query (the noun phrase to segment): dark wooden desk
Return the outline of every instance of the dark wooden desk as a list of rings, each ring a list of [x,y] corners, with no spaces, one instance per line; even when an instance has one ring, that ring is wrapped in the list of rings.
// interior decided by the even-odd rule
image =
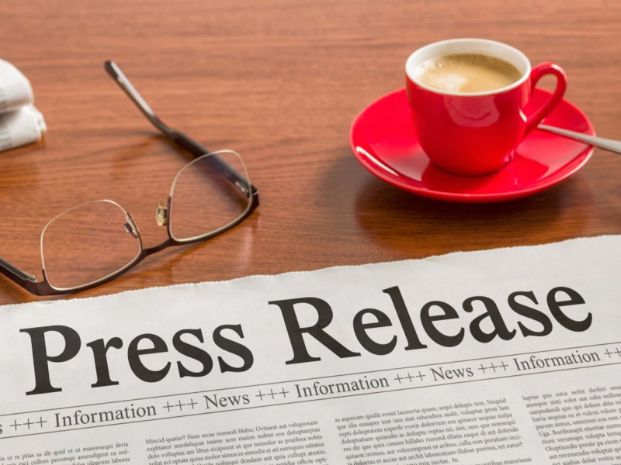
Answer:
[[[83,201],[99,198],[115,198],[137,217],[147,244],[157,243],[165,233],[155,225],[154,212],[159,200],[164,200],[174,173],[185,162],[173,148],[163,143],[101,68],[106,58],[116,59],[166,120],[200,139],[210,148],[234,148],[245,156],[253,182],[261,189],[262,205],[245,224],[205,244],[157,254],[115,282],[79,295],[90,296],[137,288],[331,266],[418,257],[455,251],[547,242],[621,231],[621,158],[599,150],[583,170],[563,184],[531,198],[497,205],[461,205],[435,202],[411,196],[377,180],[357,164],[348,147],[348,130],[355,115],[374,98],[403,85],[403,62],[410,52],[427,42],[466,35],[507,41],[526,52],[533,62],[555,60],[565,68],[571,80],[567,97],[586,111],[600,134],[620,139],[621,103],[621,3],[613,1],[563,1],[483,0],[432,2],[426,1],[208,1],[202,0],[88,1],[5,0],[0,3],[0,55],[20,67],[32,81],[38,104],[50,127],[46,143],[0,154],[0,256],[40,276],[38,244],[41,229],[54,214]],[[24,302],[34,298],[0,277],[0,304]]]

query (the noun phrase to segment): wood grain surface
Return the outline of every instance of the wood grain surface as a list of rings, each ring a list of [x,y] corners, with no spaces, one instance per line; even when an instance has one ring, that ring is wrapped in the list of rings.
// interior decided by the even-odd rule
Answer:
[[[550,59],[564,66],[570,80],[567,98],[586,111],[600,135],[621,139],[621,1],[565,0],[374,1],[303,1],[121,0],[95,1],[3,0],[0,4],[0,56],[20,67],[33,83],[37,103],[50,128],[45,142],[0,154],[0,256],[40,277],[39,236],[42,228],[56,213],[88,199],[114,198],[135,216],[148,246],[159,242],[166,234],[154,221],[155,206],[165,198],[176,170],[186,162],[182,154],[161,140],[102,69],[103,60],[115,59],[166,121],[202,141],[209,149],[232,148],[244,155],[253,183],[260,188],[262,205],[244,224],[205,244],[168,250],[153,256],[118,280],[77,296],[91,296],[138,288],[325,267],[428,256],[455,251],[543,243],[577,237],[621,232],[621,157],[597,150],[588,165],[568,181],[531,198],[494,205],[460,205],[421,199],[384,184],[359,166],[348,148],[348,132],[354,116],[377,97],[402,86],[404,59],[416,48],[431,41],[462,36],[485,37],[507,42],[525,51],[534,63]],[[0,276],[0,305],[36,299]]]

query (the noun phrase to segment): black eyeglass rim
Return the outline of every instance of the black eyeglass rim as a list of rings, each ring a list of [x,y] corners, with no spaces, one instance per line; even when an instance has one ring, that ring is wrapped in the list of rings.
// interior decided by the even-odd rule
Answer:
[[[242,222],[258,204],[249,203],[242,213],[233,220],[214,230],[191,238],[178,238],[173,234],[172,225],[173,212],[172,203],[174,197],[172,188],[166,203],[168,219],[166,224],[168,239],[160,244],[145,249],[140,231],[131,214],[121,205],[109,199],[104,199],[89,201],[75,207],[76,208],[94,202],[109,202],[121,209],[133,226],[139,243],[139,253],[121,268],[101,278],[76,286],[65,287],[52,284],[45,267],[43,251],[41,257],[43,266],[42,271],[44,278],[43,282],[48,284],[47,292],[62,293],[76,292],[97,286],[114,279],[128,271],[148,256],[170,246],[191,244],[207,240],[228,230]],[[203,158],[212,161],[217,156],[222,163],[220,156],[227,152],[241,158],[238,153],[230,150],[219,150],[196,158],[178,172],[177,177],[189,165]],[[241,190],[248,193],[248,188]]]
[[[155,246],[144,248],[140,234],[139,238],[141,252],[129,263],[119,270],[103,278],[84,285],[63,289],[53,287],[49,282],[44,268],[42,267],[43,281],[37,281],[35,276],[22,270],[0,257],[0,273],[8,278],[18,285],[34,295],[43,296],[72,294],[103,285],[117,278],[136,266],[148,256],[171,246],[186,245],[205,241],[225,232],[236,226],[246,219],[259,205],[259,194],[258,189],[214,152],[209,152],[207,148],[185,134],[168,126],[158,117],[145,100],[126,77],[119,66],[112,61],[105,61],[104,67],[108,74],[112,77],[149,121],[172,142],[197,158],[206,155],[210,155],[209,159],[213,161],[214,167],[234,185],[237,189],[250,198],[250,205],[237,219],[214,231],[199,237],[188,240],[178,240],[174,238],[170,229],[170,221],[167,226],[168,239]],[[167,207],[170,212],[172,198],[169,194],[167,201]]]

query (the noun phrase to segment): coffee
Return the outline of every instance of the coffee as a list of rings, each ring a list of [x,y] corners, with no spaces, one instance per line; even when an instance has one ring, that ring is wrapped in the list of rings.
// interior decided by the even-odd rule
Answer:
[[[464,94],[497,90],[516,82],[522,76],[519,70],[510,63],[498,58],[481,54],[465,53],[444,55],[427,60],[418,65],[415,71],[416,80],[426,86],[440,91]]]

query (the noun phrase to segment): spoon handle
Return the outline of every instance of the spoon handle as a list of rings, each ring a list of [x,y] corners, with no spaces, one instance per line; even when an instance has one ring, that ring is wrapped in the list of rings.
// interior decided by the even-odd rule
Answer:
[[[536,128],[552,133],[572,139],[606,150],[620,154],[621,154],[621,141],[592,136],[572,131],[548,125],[540,124]]]

